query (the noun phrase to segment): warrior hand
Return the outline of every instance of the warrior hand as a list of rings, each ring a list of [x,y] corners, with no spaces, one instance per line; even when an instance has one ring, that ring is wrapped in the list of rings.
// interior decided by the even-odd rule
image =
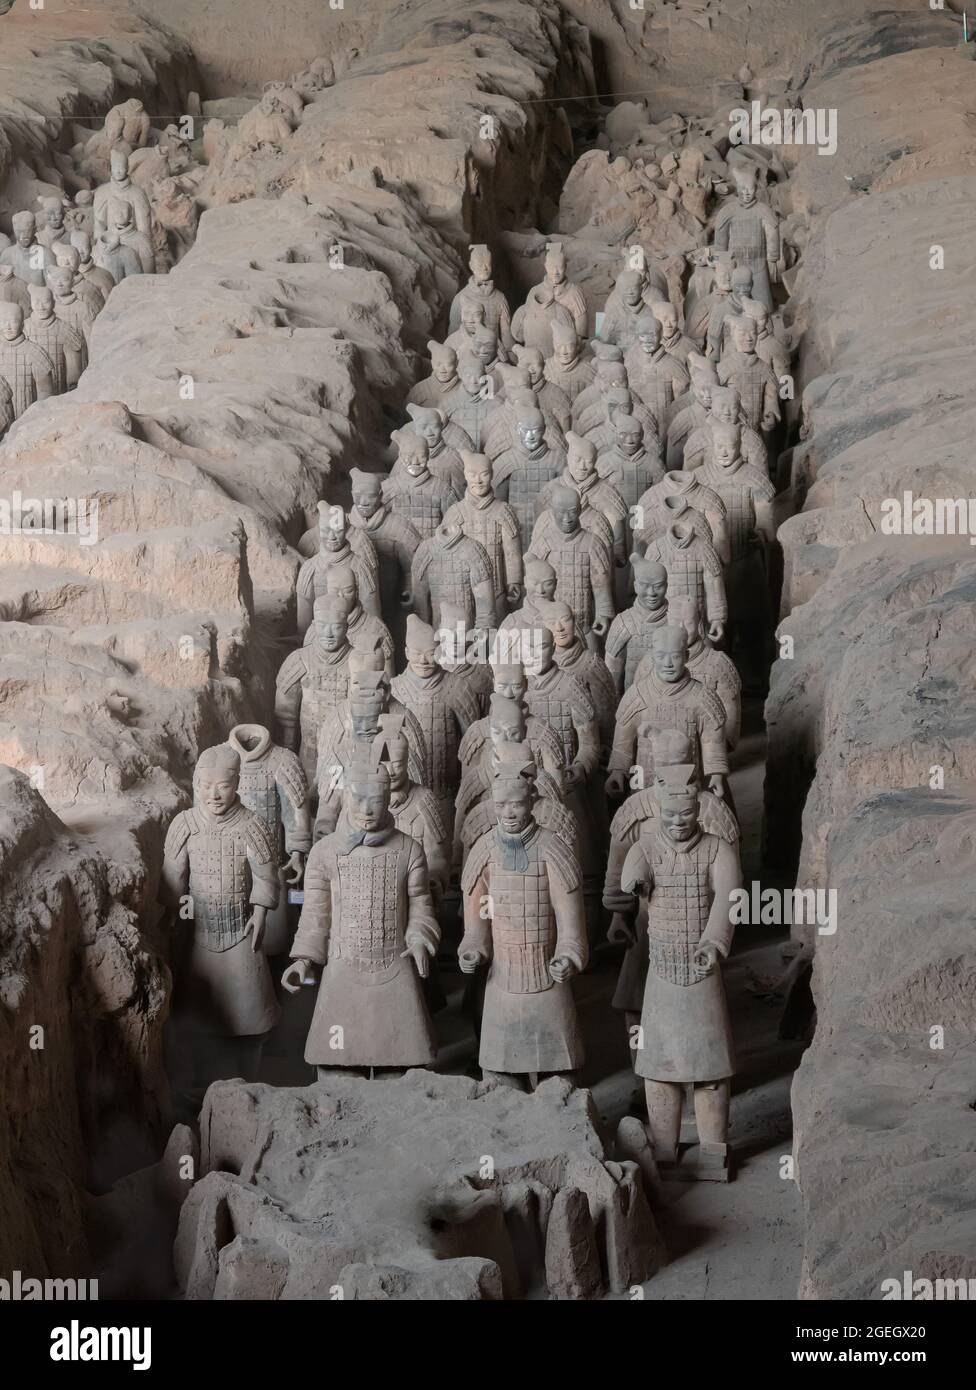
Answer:
[[[291,963],[284,972],[281,979],[282,986],[288,993],[296,993],[301,986],[315,984],[315,975],[313,963],[305,958],[298,958]]]
[[[707,631],[707,636],[710,642],[717,644],[723,640],[724,636],[725,626],[724,621],[720,620],[714,620],[709,623]]]
[[[613,914],[607,936],[608,941],[613,944],[631,947],[636,944],[636,936],[631,926],[621,912],[615,910]]]
[[[410,609],[413,603],[413,594],[411,590],[408,589],[401,592],[399,601],[402,607]]]
[[[292,851],[287,861],[282,867],[285,873],[287,883],[292,886],[296,886],[301,883],[304,871],[304,854],[300,851]]]
[[[405,951],[401,953],[400,959],[412,958],[418,974],[422,979],[428,978],[430,971],[430,959],[434,953],[434,948],[425,941],[416,941],[409,945]]]
[[[556,956],[550,962],[548,967],[549,973],[554,982],[561,983],[568,981],[577,971],[577,967],[571,958],[567,956]]]
[[[767,433],[771,431],[778,423],[778,419],[776,415],[770,412],[763,413],[760,423],[761,425],[761,431]]]
[[[584,781],[584,774],[582,769],[579,764],[574,762],[567,767],[564,774],[564,782],[566,790],[569,791],[579,786]]]
[[[724,800],[727,794],[725,779],[724,775],[720,774],[714,774],[708,778],[708,789],[717,797]]]
[[[617,798],[623,795],[625,787],[625,780],[624,773],[620,771],[615,771],[610,773],[605,782],[605,794],[610,797]]]
[[[591,627],[591,632],[596,636],[601,638],[605,636],[609,628],[609,620],[605,617],[599,617],[594,620]]]
[[[459,965],[461,972],[467,975],[474,974],[477,969],[486,959],[485,953],[475,950],[468,950],[459,953]]]
[[[511,584],[506,591],[506,598],[509,603],[514,606],[518,605],[521,600],[523,591],[521,585],[517,584]]]
[[[257,953],[261,947],[265,932],[266,915],[267,909],[263,907],[255,907],[246,924],[247,929],[251,936],[251,946],[252,952]]]
[[[693,955],[693,963],[696,970],[700,973],[706,975],[710,974],[716,969],[719,958],[718,946],[711,942],[701,942]]]

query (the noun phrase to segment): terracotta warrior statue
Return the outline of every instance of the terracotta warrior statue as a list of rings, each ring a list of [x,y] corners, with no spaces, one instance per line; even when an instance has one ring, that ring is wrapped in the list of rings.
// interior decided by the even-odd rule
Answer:
[[[454,850],[454,863],[462,869],[472,848],[487,833],[493,830],[497,822],[492,794],[492,785],[497,774],[507,765],[515,763],[531,776],[533,791],[532,816],[541,828],[551,831],[560,838],[576,858],[580,856],[579,828],[574,816],[563,803],[563,796],[558,784],[538,767],[534,754],[525,739],[495,739],[495,724],[493,720],[492,743],[485,748],[482,763],[470,777],[464,780],[459,795]]]
[[[151,242],[152,236],[152,216],[150,203],[147,194],[133,183],[129,175],[129,156],[123,149],[113,148],[110,157],[110,180],[95,190],[93,205],[95,231],[98,236],[108,232],[111,224],[110,213],[113,204],[127,206],[131,209],[131,218],[134,228]],[[149,266],[149,273],[155,267]]]
[[[347,616],[347,638],[354,650],[364,653],[371,653],[378,650],[381,654],[383,668],[388,678],[392,677],[394,657],[394,646],[392,636],[386,624],[373,615],[366,613],[359,598],[358,581],[354,570],[347,564],[326,569],[327,594],[339,599],[345,607]],[[305,634],[305,643],[310,642],[311,626]]]
[[[537,408],[527,406],[519,411],[515,443],[494,461],[494,488],[497,496],[510,504],[518,516],[523,549],[527,549],[530,543],[535,516],[535,499],[541,487],[559,476],[565,466],[565,454],[562,449],[550,446],[545,439],[545,418]]]
[[[767,434],[773,429],[780,418],[779,395],[779,383],[770,366],[756,354],[757,338],[756,321],[745,316],[740,316],[730,320],[733,350],[724,356],[718,366],[719,384],[734,386],[739,393],[745,422],[754,430]]]
[[[269,830],[278,855],[277,864],[283,850],[287,861],[278,869],[280,889],[278,904],[268,913],[264,943],[265,955],[283,955],[290,943],[288,924],[288,889],[302,884],[305,859],[312,845],[312,826],[307,778],[297,756],[287,748],[274,744],[269,730],[257,724],[241,724],[230,730],[226,746],[234,750],[240,759],[240,777],[238,794],[243,805],[262,819]]]
[[[405,719],[403,714],[385,714],[381,716],[379,738],[383,748],[382,759],[389,773],[391,794],[390,812],[397,829],[421,844],[426,858],[433,904],[437,907],[447,889],[451,870],[451,846],[449,833],[433,793],[413,780],[410,775],[409,747],[404,729]]]
[[[421,727],[430,759],[431,779],[427,785],[437,800],[442,817],[449,830],[453,829],[454,802],[461,780],[461,767],[458,751],[463,735],[479,719],[479,711],[462,684],[451,679],[436,662],[437,638],[433,628],[411,614],[407,622],[406,645],[407,668],[404,673],[394,678],[391,684],[392,694],[406,710],[412,712]]]
[[[739,425],[741,452],[746,461],[766,474],[768,466],[768,451],[760,433],[746,424],[738,389],[731,385],[719,386],[716,375],[715,383],[711,388],[708,410],[688,435],[684,449],[683,466],[686,472],[695,471],[711,458],[713,424]]]
[[[557,600],[541,604],[545,622],[554,637],[554,662],[559,669],[575,677],[587,692],[596,714],[601,744],[601,759],[605,766],[611,748],[617,703],[616,685],[602,657],[588,648],[577,633],[574,615],[568,604]]]
[[[56,266],[70,271],[72,276],[71,285],[72,291],[80,301],[89,306],[96,317],[105,306],[106,298],[98,286],[84,276],[80,271],[81,257],[80,252],[73,246],[60,241],[53,245]]]
[[[410,573],[413,556],[421,542],[421,536],[414,524],[382,498],[383,475],[370,473],[351,467],[349,475],[353,505],[349,513],[349,524],[352,532],[360,531],[373,547],[377,560],[381,614],[401,647],[405,614],[411,602]]]
[[[704,483],[700,469],[693,472],[668,472],[640,498],[634,512],[636,544],[645,549],[666,533],[669,527],[679,522],[694,523],[696,530],[713,546],[722,564],[727,563],[729,556],[728,518],[725,504],[715,491]]]
[[[627,507],[617,490],[601,476],[597,469],[597,450],[592,442],[571,431],[566,436],[566,467],[560,477],[540,489],[536,501],[537,518],[551,508],[555,489],[561,485],[575,491],[581,500],[581,512],[588,506],[601,514],[608,524],[611,548],[616,567],[623,569],[626,565],[629,552],[627,544]],[[534,529],[531,545],[533,552],[539,553]]]
[[[694,519],[693,511],[689,520],[675,522],[649,544],[644,557],[662,563],[667,570],[669,595],[690,594],[697,599],[705,615],[710,640],[718,644],[722,640],[728,616],[728,609],[722,563],[713,546]]]
[[[621,890],[647,898],[648,967],[635,1069],[645,1080],[649,1136],[658,1166],[677,1163],[684,1085],[692,1083],[701,1158],[723,1169],[728,1164],[729,1081],[735,1069],[732,1035],[720,965],[730,951],[733,933],[729,912],[730,894],[742,884],[736,845],[702,830],[694,767],[662,768],[662,784],[655,789],[661,818],[653,833],[630,848],[621,871]]]
[[[663,346],[663,333],[661,321],[651,310],[644,310],[636,319],[636,341],[626,354],[624,359],[630,385],[650,410],[658,422],[660,435],[665,436],[673,402],[685,394],[690,384],[687,370],[679,357],[671,355]]]
[[[238,752],[224,744],[206,750],[197,761],[193,779],[194,805],[175,816],[166,835],[159,900],[172,914],[173,947],[171,958],[174,987],[174,1020],[189,1037],[192,1060],[191,1090],[203,1089],[213,1080],[236,1075],[255,1080],[264,1038],[277,1021],[279,1010],[264,950],[266,919],[279,900],[278,848],[263,818],[244,807],[238,794],[242,766]]]
[[[700,682],[718,698],[725,715],[724,732],[726,746],[731,753],[736,747],[740,736],[742,683],[734,662],[726,653],[715,648],[706,639],[699,605],[694,597],[683,595],[669,601],[669,622],[683,625],[688,637],[687,671],[691,677]],[[639,684],[654,672],[653,653],[647,653],[637,668],[635,683]]]
[[[494,422],[499,406],[496,388],[502,377],[501,367],[492,373],[485,373],[480,359],[464,348],[458,355],[457,368],[459,383],[449,402],[445,403],[444,412],[452,424],[463,430],[471,441],[471,446],[477,450],[484,450],[489,429]]]
[[[629,688],[620,702],[605,788],[608,797],[621,797],[629,778],[633,787],[633,768],[641,769],[637,781],[649,787],[654,775],[652,735],[661,729],[676,728],[694,740],[694,762],[712,792],[725,799],[728,761],[725,733],[726,712],[716,696],[687,672],[688,637],[684,628],[671,623],[655,632],[652,643],[653,672]]]
[[[513,337],[517,343],[537,350],[545,356],[551,355],[553,348],[553,327],[557,322],[576,331],[573,318],[567,309],[556,300],[554,289],[546,279],[529,291],[525,302],[515,313],[512,325]]]
[[[348,640],[348,605],[336,596],[327,594],[315,600],[309,641],[286,657],[276,677],[275,712],[284,747],[300,754],[305,775],[314,779],[318,753],[318,730],[325,718],[346,701],[349,685],[349,660],[352,648]]]
[[[465,349],[472,350],[477,330],[486,326],[486,310],[484,302],[480,299],[469,298],[462,301],[460,309],[460,320],[458,328],[445,339],[444,346],[452,348],[456,353]]]
[[[38,200],[41,208],[41,225],[37,228],[36,241],[51,251],[55,243],[67,240],[68,234],[65,225],[65,204],[61,197],[45,197]]]
[[[713,241],[716,250],[730,252],[738,266],[746,266],[753,272],[752,296],[773,311],[772,285],[779,282],[784,265],[782,254],[778,215],[768,204],[757,201],[758,168],[753,164],[737,164],[733,170],[737,196],[720,209],[715,219]]]
[[[467,283],[454,299],[450,313],[450,328],[452,332],[460,326],[461,306],[465,300],[476,300],[484,305],[486,324],[497,331],[503,347],[507,351],[512,348],[511,317],[510,310],[504,294],[495,287],[492,275],[492,256],[488,246],[481,244],[471,246],[469,261],[471,274]]]
[[[303,909],[291,953],[292,962],[281,979],[287,992],[315,983],[317,969],[322,973],[304,1058],[321,1076],[336,1068],[387,1070],[433,1065],[437,1043],[422,989],[441,938],[430,894],[427,862],[420,843],[396,827],[390,812],[391,788],[388,770],[377,758],[375,754],[349,768],[343,816],[333,832],[314,844],[306,865]]]
[[[406,410],[411,419],[413,431],[424,438],[428,447],[428,469],[435,475],[451,486],[459,497],[463,494],[465,483],[461,458],[459,450],[471,449],[471,442],[465,431],[451,421],[437,408],[408,404]],[[395,462],[393,472],[398,467]]]
[[[81,373],[85,346],[82,334],[68,323],[55,315],[53,293],[46,287],[32,286],[30,288],[32,311],[30,317],[25,320],[23,327],[26,337],[46,353],[52,364],[52,393],[58,395],[76,385]]]
[[[432,536],[449,508],[458,499],[452,487],[430,472],[428,464],[428,448],[425,438],[411,430],[401,429],[393,433],[399,452],[398,463],[402,466],[383,484],[383,498],[399,516],[411,522],[424,540]]]
[[[625,354],[637,341],[640,322],[646,310],[640,273],[632,270],[625,270],[619,274],[615,282],[614,303],[606,306],[599,336],[603,341],[617,345]]]
[[[460,528],[465,537],[479,544],[487,554],[491,572],[495,619],[488,625],[493,627],[505,618],[509,605],[516,606],[522,597],[523,561],[518,516],[512,507],[495,496],[492,480],[492,464],[486,456],[465,450],[462,454],[464,476],[466,487],[462,500],[450,508],[445,518],[445,528]]]
[[[572,415],[574,427],[578,429],[585,412],[601,403],[610,389],[616,386],[627,385],[628,379],[623,350],[617,346],[595,338],[591,344],[593,353],[591,382],[572,399]]]
[[[615,423],[617,414],[634,417],[640,421],[646,438],[659,440],[664,430],[654,414],[627,385],[622,383],[610,387],[600,400],[580,413],[577,421],[576,432],[591,440],[599,454],[613,445],[615,438]],[[622,364],[608,364],[609,367],[622,367]]]
[[[528,388],[534,393],[538,406],[545,416],[555,418],[563,434],[570,426],[571,416],[571,404],[569,396],[558,386],[548,380],[545,374],[545,358],[542,352],[534,347],[516,345],[514,353],[518,367],[528,374]]]
[[[634,896],[621,890],[621,873],[628,851],[639,839],[652,837],[660,818],[655,788],[664,785],[664,768],[693,763],[693,743],[687,736],[676,730],[662,730],[653,736],[655,775],[653,786],[630,794],[615,813],[610,828],[610,843],[602,905],[612,916],[607,940],[627,947],[619,972],[611,1007],[624,1013],[632,1045],[636,1050],[637,1038],[634,1031],[640,1023],[648,963],[646,901],[638,900],[637,917],[634,921]],[[726,803],[708,791],[703,791],[695,779],[702,830],[736,846],[739,840],[738,822]]]
[[[490,962],[481,1028],[479,1063],[485,1077],[519,1088],[537,1084],[542,1075],[574,1073],[583,1062],[582,1044],[569,980],[585,968],[588,959],[580,865],[557,834],[541,829],[533,818],[531,772],[509,766],[492,783],[498,824],[471,849],[462,878],[465,930],[459,950],[459,964],[464,974],[472,974],[483,964]]]
[[[0,254],[0,263],[11,266],[16,277],[26,285],[45,286],[45,270],[54,263],[54,257],[50,249],[38,241],[36,235],[36,220],[33,213],[27,210],[16,213],[11,219],[15,239],[14,244],[6,247]]]
[[[567,261],[565,249],[561,243],[547,243],[545,259],[545,283],[551,287],[557,303],[567,310],[571,315],[576,333],[580,339],[586,339],[588,332],[588,316],[586,302],[581,289],[567,278],[566,267]]]
[[[527,411],[540,411],[543,417],[544,441],[548,447],[558,452],[563,451],[563,428],[560,422],[548,408],[542,408],[539,397],[530,384],[529,368],[519,365],[507,365],[498,369],[503,383],[501,394],[483,432],[480,452],[486,454],[494,465],[504,453],[518,443],[518,426]]]
[[[632,536],[635,523],[631,512],[645,492],[662,478],[664,470],[659,443],[654,435],[647,439],[640,419],[618,411],[613,417],[612,442],[597,455],[596,464],[598,475],[618,493],[628,511],[627,535]]]
[[[436,659],[438,665],[456,684],[460,684],[467,692],[470,703],[477,709],[479,720],[486,713],[493,686],[493,678],[489,662],[493,631],[472,626],[463,606],[443,601],[440,606],[440,623],[434,634],[437,640]]]
[[[414,712],[406,709],[392,693],[385,673],[377,669],[375,655],[353,652],[350,658],[350,684],[348,698],[324,719],[318,731],[318,757],[314,778],[309,779],[319,801],[313,829],[313,840],[318,840],[336,829],[348,780],[348,768],[368,756],[380,733],[384,715],[401,715],[408,748],[409,773],[412,781],[428,788],[433,778],[432,763],[423,731]]]
[[[296,617],[298,634],[303,637],[311,621],[314,602],[328,591],[328,571],[338,568],[351,568],[356,576],[359,599],[365,611],[376,619],[381,617],[378,564],[371,542],[354,551],[350,543],[350,527],[343,507],[323,501],[318,504],[318,549],[300,568],[296,583]]]
[[[607,668],[614,681],[618,700],[633,683],[640,662],[650,651],[654,632],[668,623],[668,574],[663,565],[634,553],[630,559],[634,579],[635,599],[631,606],[617,614],[611,625],[606,639],[605,656]]]
[[[713,390],[718,387],[717,371],[712,363],[694,353],[689,355],[687,364],[690,378],[690,391],[681,399],[688,404],[679,403],[668,426],[666,438],[665,459],[668,471],[677,471],[686,465],[686,444],[693,431],[705,424],[708,418]]]
[[[537,532],[533,538],[533,553],[551,564],[557,575],[556,598],[568,603],[573,612],[580,633],[591,646],[595,639],[604,638],[614,615],[612,557],[602,541],[580,525],[581,502],[579,493],[559,483],[551,492],[551,511],[554,525],[544,536]]]
[[[575,329],[555,321],[552,326],[553,350],[545,364],[545,379],[561,390],[572,404],[578,396],[592,385],[595,372],[590,361],[583,357],[581,336]]]
[[[528,742],[533,759],[539,769],[561,787],[565,785],[564,774],[567,763],[566,748],[575,746],[556,733],[543,716],[538,718],[530,712],[528,702],[529,681],[522,661],[509,658],[506,662],[493,655],[491,667],[493,683],[490,701],[499,700],[507,702],[503,709],[508,710],[508,703],[514,703],[522,713],[524,723],[514,728],[509,724],[495,736],[492,735],[491,703],[488,716],[482,717],[466,731],[458,750],[458,757],[466,777],[487,754],[488,745],[493,742]],[[581,705],[580,712],[581,722],[587,715]],[[588,758],[588,762],[595,766],[595,759]]]
[[[456,399],[460,384],[457,368],[457,355],[454,350],[432,339],[428,341],[427,348],[431,358],[431,374],[414,385],[408,394],[407,402],[427,408],[436,408],[449,418],[449,408]]]
[[[31,301],[29,291],[31,287],[15,275],[13,266],[4,263],[0,259],[0,302],[9,302],[18,304],[27,316],[31,311]]]
[[[88,365],[90,335],[97,313],[92,305],[79,297],[74,290],[74,274],[68,267],[52,266],[46,272],[46,282],[53,294],[55,315],[79,333],[84,340],[83,369]]]
[[[687,372],[687,365],[690,354],[697,351],[695,341],[681,331],[678,312],[668,300],[656,300],[650,308],[661,325],[661,346],[667,354],[681,362]]]
[[[48,354],[24,334],[24,314],[18,303],[0,303],[0,375],[9,385],[12,395],[13,419],[17,419],[37,400],[46,398],[54,392],[55,368]]]
[[[501,635],[510,631],[542,626],[542,619],[538,604],[538,600],[555,598],[556,572],[550,564],[528,552],[524,558],[524,581],[525,593],[522,606],[508,614],[499,626],[499,641],[506,641]]]
[[[435,627],[441,627],[441,609],[445,602],[462,610],[468,625],[487,632],[495,623],[495,598],[491,562],[483,546],[462,530],[456,514],[453,519],[444,521],[429,539],[423,541],[414,556],[411,571],[411,588],[415,613]]]

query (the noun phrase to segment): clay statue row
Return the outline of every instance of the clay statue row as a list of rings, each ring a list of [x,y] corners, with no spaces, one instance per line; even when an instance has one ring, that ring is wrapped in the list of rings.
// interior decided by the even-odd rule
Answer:
[[[485,245],[471,248],[471,277],[452,303],[446,342],[430,342],[431,373],[410,390],[385,473],[352,468],[349,508],[326,501],[302,541],[296,593],[297,643],[276,677],[275,730],[243,725],[198,760],[192,808],[172,822],[165,850],[164,893],[169,908],[192,917],[175,1003],[196,1033],[251,1057],[279,1012],[267,957],[284,957],[282,987],[318,986],[304,1058],[315,1067],[383,1071],[435,1064],[438,969],[459,908],[464,930],[452,951],[476,1019],[482,1074],[515,1087],[578,1071],[585,1057],[571,983],[604,933],[626,947],[613,1004],[625,1017],[646,1094],[650,1138],[661,1167],[677,1162],[684,1086],[692,1085],[701,1156],[726,1172],[729,1081],[736,1067],[720,966],[730,950],[729,895],[739,884],[739,828],[727,774],[739,734],[743,670],[758,690],[768,658],[774,486],[767,462],[779,428],[781,383],[790,361],[772,294],[782,270],[777,218],[746,168],[733,201],[720,207],[684,304],[676,308],[651,260],[623,268],[590,336],[591,311],[558,243],[549,244],[543,278],[513,315]],[[290,941],[286,897],[300,885],[301,915]]]

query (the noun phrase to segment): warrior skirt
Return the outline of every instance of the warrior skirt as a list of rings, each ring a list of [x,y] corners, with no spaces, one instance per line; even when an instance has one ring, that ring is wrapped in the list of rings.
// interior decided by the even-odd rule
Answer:
[[[216,952],[205,949],[195,938],[180,973],[176,986],[175,1011],[180,1020],[194,1032],[223,1036],[247,1036],[265,1033],[277,1023],[281,1013],[264,950],[253,952],[250,935],[226,951]]]
[[[329,962],[324,970],[306,1045],[305,1060],[312,1065],[326,1067],[430,1067],[436,1058],[436,1039],[423,995],[422,983],[411,961],[398,961],[381,975],[367,977],[342,957]]]
[[[646,1079],[675,1083],[718,1081],[732,1076],[735,1069],[733,1042],[721,970],[717,969],[703,980],[687,986],[676,985],[648,971],[641,1017],[642,1045],[636,1053],[635,1072]]]
[[[583,1050],[570,983],[553,984],[550,988],[534,993],[514,994],[501,989],[489,975],[485,993],[479,1059],[482,1069],[513,1074],[572,1071],[583,1063]]]

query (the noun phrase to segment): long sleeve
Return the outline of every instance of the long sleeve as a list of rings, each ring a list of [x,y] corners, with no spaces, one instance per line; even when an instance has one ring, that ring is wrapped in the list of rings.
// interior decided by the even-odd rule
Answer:
[[[159,893],[159,901],[165,906],[172,909],[177,908],[182,897],[186,894],[189,878],[188,836],[184,816],[181,812],[172,822],[166,837]]]
[[[721,573],[711,573],[706,569],[703,576],[705,599],[706,618],[709,623],[716,621],[723,623],[727,621],[728,613],[726,591],[723,577]]]
[[[407,946],[423,943],[436,950],[440,940],[440,933],[430,893],[427,859],[421,845],[415,841],[410,841],[412,846],[408,863],[406,887],[407,899],[407,918],[405,932],[405,939]]]
[[[251,905],[272,909],[277,907],[281,889],[278,868],[276,848],[263,822],[257,821],[263,834],[257,835],[253,826],[248,840],[247,857],[250,870],[250,888],[249,901]]]
[[[302,765],[292,752],[282,750],[276,780],[282,808],[282,816],[285,832],[285,846],[288,853],[299,852],[307,855],[312,843],[312,829],[308,782]]]
[[[639,722],[643,711],[643,704],[637,701],[637,685],[632,685],[625,694],[618,708],[612,747],[607,769],[611,772],[619,771],[628,774],[633,763]]]
[[[322,966],[327,962],[328,944],[331,930],[332,898],[331,878],[332,858],[329,848],[322,842],[312,847],[306,866],[304,881],[304,901],[299,923],[290,954],[292,959],[304,958]]]
[[[701,939],[716,945],[723,959],[728,956],[734,933],[734,927],[730,920],[730,893],[741,886],[742,876],[737,844],[730,844],[720,840],[710,873],[713,898],[707,923]]]
[[[464,934],[459,947],[459,955],[469,951],[478,951],[488,960],[492,956],[492,940],[487,871],[483,872],[476,877],[470,890],[465,894],[463,903],[464,925]]]
[[[523,581],[524,567],[520,532],[515,514],[513,513],[502,521],[502,546],[505,573],[503,587],[507,588],[516,584],[521,585]]]
[[[495,625],[495,606],[492,580],[490,576],[483,580],[472,584],[472,592],[475,608],[475,626],[482,631],[490,631]]]
[[[564,886],[559,875],[549,870],[548,883],[550,898],[556,922],[556,941],[552,957],[569,956],[580,973],[585,968],[589,956],[582,889],[581,883],[569,890]]]
[[[600,739],[598,723],[595,714],[584,720],[574,711],[574,725],[576,732],[578,746],[574,763],[580,767],[586,779],[594,773],[599,763],[600,751]]]
[[[612,571],[600,561],[596,563],[591,562],[591,583],[594,601],[594,608],[595,620],[605,619],[609,625],[615,614]]]
[[[703,774],[707,777],[718,774],[728,774],[728,755],[723,721],[703,710],[699,715],[698,722]]]
[[[411,570],[411,582],[410,586],[413,600],[413,611],[420,619],[428,624],[432,622],[432,611],[430,590],[427,578],[429,567],[425,547],[421,547],[413,559]]]
[[[277,675],[275,698],[275,714],[283,745],[294,753],[298,749],[301,707],[303,695],[302,675],[302,656],[300,652],[290,655],[282,665]]]

